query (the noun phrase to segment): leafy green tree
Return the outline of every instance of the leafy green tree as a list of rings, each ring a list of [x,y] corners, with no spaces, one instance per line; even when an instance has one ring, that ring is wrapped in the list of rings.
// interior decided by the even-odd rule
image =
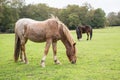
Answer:
[[[2,0],[0,4],[0,12],[1,10],[0,17],[0,31],[3,32],[7,32],[5,31],[9,32],[9,31],[13,32],[14,30],[13,31],[14,25],[14,24],[19,17],[19,9],[20,5],[19,2],[20,4],[22,0]]]
[[[68,25],[68,19],[67,21],[68,17],[68,13],[69,14],[67,10],[68,9],[62,9],[59,13],[59,17],[62,22],[64,22],[68,27],[69,23]]]
[[[14,30],[14,25],[16,21],[20,18],[31,18],[37,20],[44,20],[49,18],[50,16],[50,14],[55,14],[53,15],[58,16],[61,21],[67,25],[69,29],[75,29],[79,24],[84,25],[90,25],[94,28],[98,28],[106,26],[105,25],[106,20],[104,11],[103,10],[99,8],[97,9],[93,9],[90,4],[86,4],[82,6],[74,5],[68,5],[66,8],[62,9],[61,9],[50,7],[45,4],[33,4],[25,5],[25,0],[1,0],[0,5],[0,31],[4,32],[9,31],[9,32]],[[116,16],[119,17],[115,20],[115,24],[120,24],[120,13],[117,14],[119,15],[115,15],[116,18]],[[108,20],[111,24],[110,20],[111,20],[110,17]]]
[[[86,16],[88,13],[88,7],[86,6],[81,6],[79,9],[79,15],[78,13],[79,17],[80,20],[82,25],[86,25],[87,23],[86,24],[87,18],[87,16]]]
[[[93,18],[92,25],[94,28],[98,28],[105,27],[106,17],[105,16],[105,12],[100,8],[99,8],[95,10]]]
[[[93,21],[94,19],[93,18],[95,10],[92,9],[89,11],[88,12],[86,15],[86,23],[87,25],[91,25],[93,28]]]
[[[75,29],[75,27],[79,25],[80,23],[81,25],[79,18],[79,16],[73,13],[73,14],[68,15],[69,27],[69,29]]]
[[[118,22],[117,23],[119,27],[120,25],[120,12],[118,12],[117,19],[118,17]]]
[[[46,4],[36,4],[34,5],[30,4],[26,6],[24,6],[21,10],[20,16],[21,18],[25,17],[34,19],[39,20],[43,20],[47,19],[49,14],[48,15],[49,10],[48,12],[49,8]]]
[[[77,25],[78,27],[78,24],[81,24],[81,20],[79,18],[79,11],[80,13],[79,6],[77,5],[68,5],[66,8],[61,10],[60,13],[60,19],[67,25],[69,29],[75,29]]]

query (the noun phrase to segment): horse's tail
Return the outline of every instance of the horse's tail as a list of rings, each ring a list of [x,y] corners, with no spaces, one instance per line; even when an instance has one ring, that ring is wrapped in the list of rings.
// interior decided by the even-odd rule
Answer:
[[[90,37],[90,41],[92,39],[93,31],[91,26]]]
[[[14,61],[17,62],[19,57],[20,51],[20,39],[16,33],[15,36],[15,41],[14,54]]]

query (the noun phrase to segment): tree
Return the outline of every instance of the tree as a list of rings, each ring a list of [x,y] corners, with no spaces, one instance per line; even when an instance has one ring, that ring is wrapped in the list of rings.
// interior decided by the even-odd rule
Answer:
[[[109,23],[110,26],[120,26],[120,12],[118,12],[118,14],[114,12],[112,12],[108,14],[107,19]]]
[[[105,17],[105,12],[100,8],[99,8],[95,10],[93,17],[92,25],[94,28],[98,28],[105,27],[106,18]]]
[[[75,29],[77,25],[78,26],[80,23],[81,25],[79,18],[79,16],[73,13],[73,14],[68,15],[69,27],[69,29]]]
[[[119,11],[117,16],[118,20],[117,24],[120,26],[120,13]]]
[[[36,4],[34,5],[30,4],[26,6],[24,6],[21,10],[20,17],[23,18],[24,17],[31,18],[37,20],[44,20],[48,18],[49,12],[49,7],[45,4]]]
[[[4,32],[14,30],[14,25],[16,21],[20,18],[31,18],[33,19],[42,21],[49,18],[50,16],[50,14],[54,14],[55,16],[59,16],[58,17],[64,24],[68,26],[69,29],[74,29],[77,27],[75,26],[82,25],[90,25],[94,28],[98,28],[106,26],[105,25],[106,20],[104,11],[103,10],[99,8],[97,9],[93,9],[90,4],[87,3],[82,6],[74,5],[68,5],[66,8],[62,9],[61,9],[50,7],[45,4],[33,4],[25,5],[25,0],[1,0],[0,5],[0,31]],[[118,17],[116,21],[115,20],[116,24],[120,24],[120,13],[117,14],[119,15],[114,15]]]
[[[19,17],[19,7],[22,6],[18,3],[23,3],[21,1],[23,0],[2,0],[2,2],[0,4],[0,12],[1,10],[0,15],[0,31],[3,32],[7,32],[5,31],[9,32],[9,31],[13,32],[14,30],[13,31],[14,24]]]
[[[89,11],[88,12],[86,15],[86,24],[88,25],[92,25],[90,26],[94,27],[93,24],[94,26],[93,22],[93,18],[95,10],[92,9]]]
[[[87,18],[87,16],[86,16],[88,12],[88,7],[86,6],[81,6],[79,9],[79,15],[78,13],[79,17],[80,20],[82,25],[86,25],[87,23],[86,24]]]
[[[78,26],[80,23],[81,25],[81,20],[79,19],[79,15],[80,9],[78,5],[68,5],[66,8],[61,10],[60,13],[60,17],[63,22],[67,25],[69,29],[75,29],[77,25]]]

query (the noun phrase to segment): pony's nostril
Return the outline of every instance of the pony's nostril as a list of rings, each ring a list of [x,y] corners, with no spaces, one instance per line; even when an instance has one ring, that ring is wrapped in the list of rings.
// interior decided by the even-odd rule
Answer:
[[[75,64],[77,62],[75,61],[71,61],[72,64]]]

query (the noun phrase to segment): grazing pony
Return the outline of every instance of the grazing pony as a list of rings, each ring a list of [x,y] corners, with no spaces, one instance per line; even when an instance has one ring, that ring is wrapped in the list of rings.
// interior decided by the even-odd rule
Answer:
[[[76,27],[76,29],[77,39],[80,40],[82,39],[82,33],[86,33],[87,35],[87,40],[89,40],[89,34],[90,36],[90,41],[92,38],[92,31],[93,33],[92,28],[93,27],[89,26],[85,25],[87,26],[80,26]]]
[[[15,43],[14,54],[14,58],[15,62],[17,62],[20,55],[21,62],[22,61],[26,63],[28,63],[28,61],[25,50],[25,45],[28,39],[34,42],[46,42],[46,45],[44,51],[44,55],[41,61],[41,66],[44,67],[45,67],[45,60],[49,50],[51,44],[52,44],[54,60],[55,64],[60,64],[60,62],[57,58],[56,53],[57,55],[57,41],[60,40],[62,41],[66,49],[66,53],[68,58],[70,62],[74,64],[75,62],[76,64],[76,48],[75,46],[76,44],[73,39],[70,32],[66,26],[65,25],[65,24],[60,21],[57,17],[53,16],[52,17],[44,21],[38,21],[26,18],[20,19],[16,22],[15,27]]]

